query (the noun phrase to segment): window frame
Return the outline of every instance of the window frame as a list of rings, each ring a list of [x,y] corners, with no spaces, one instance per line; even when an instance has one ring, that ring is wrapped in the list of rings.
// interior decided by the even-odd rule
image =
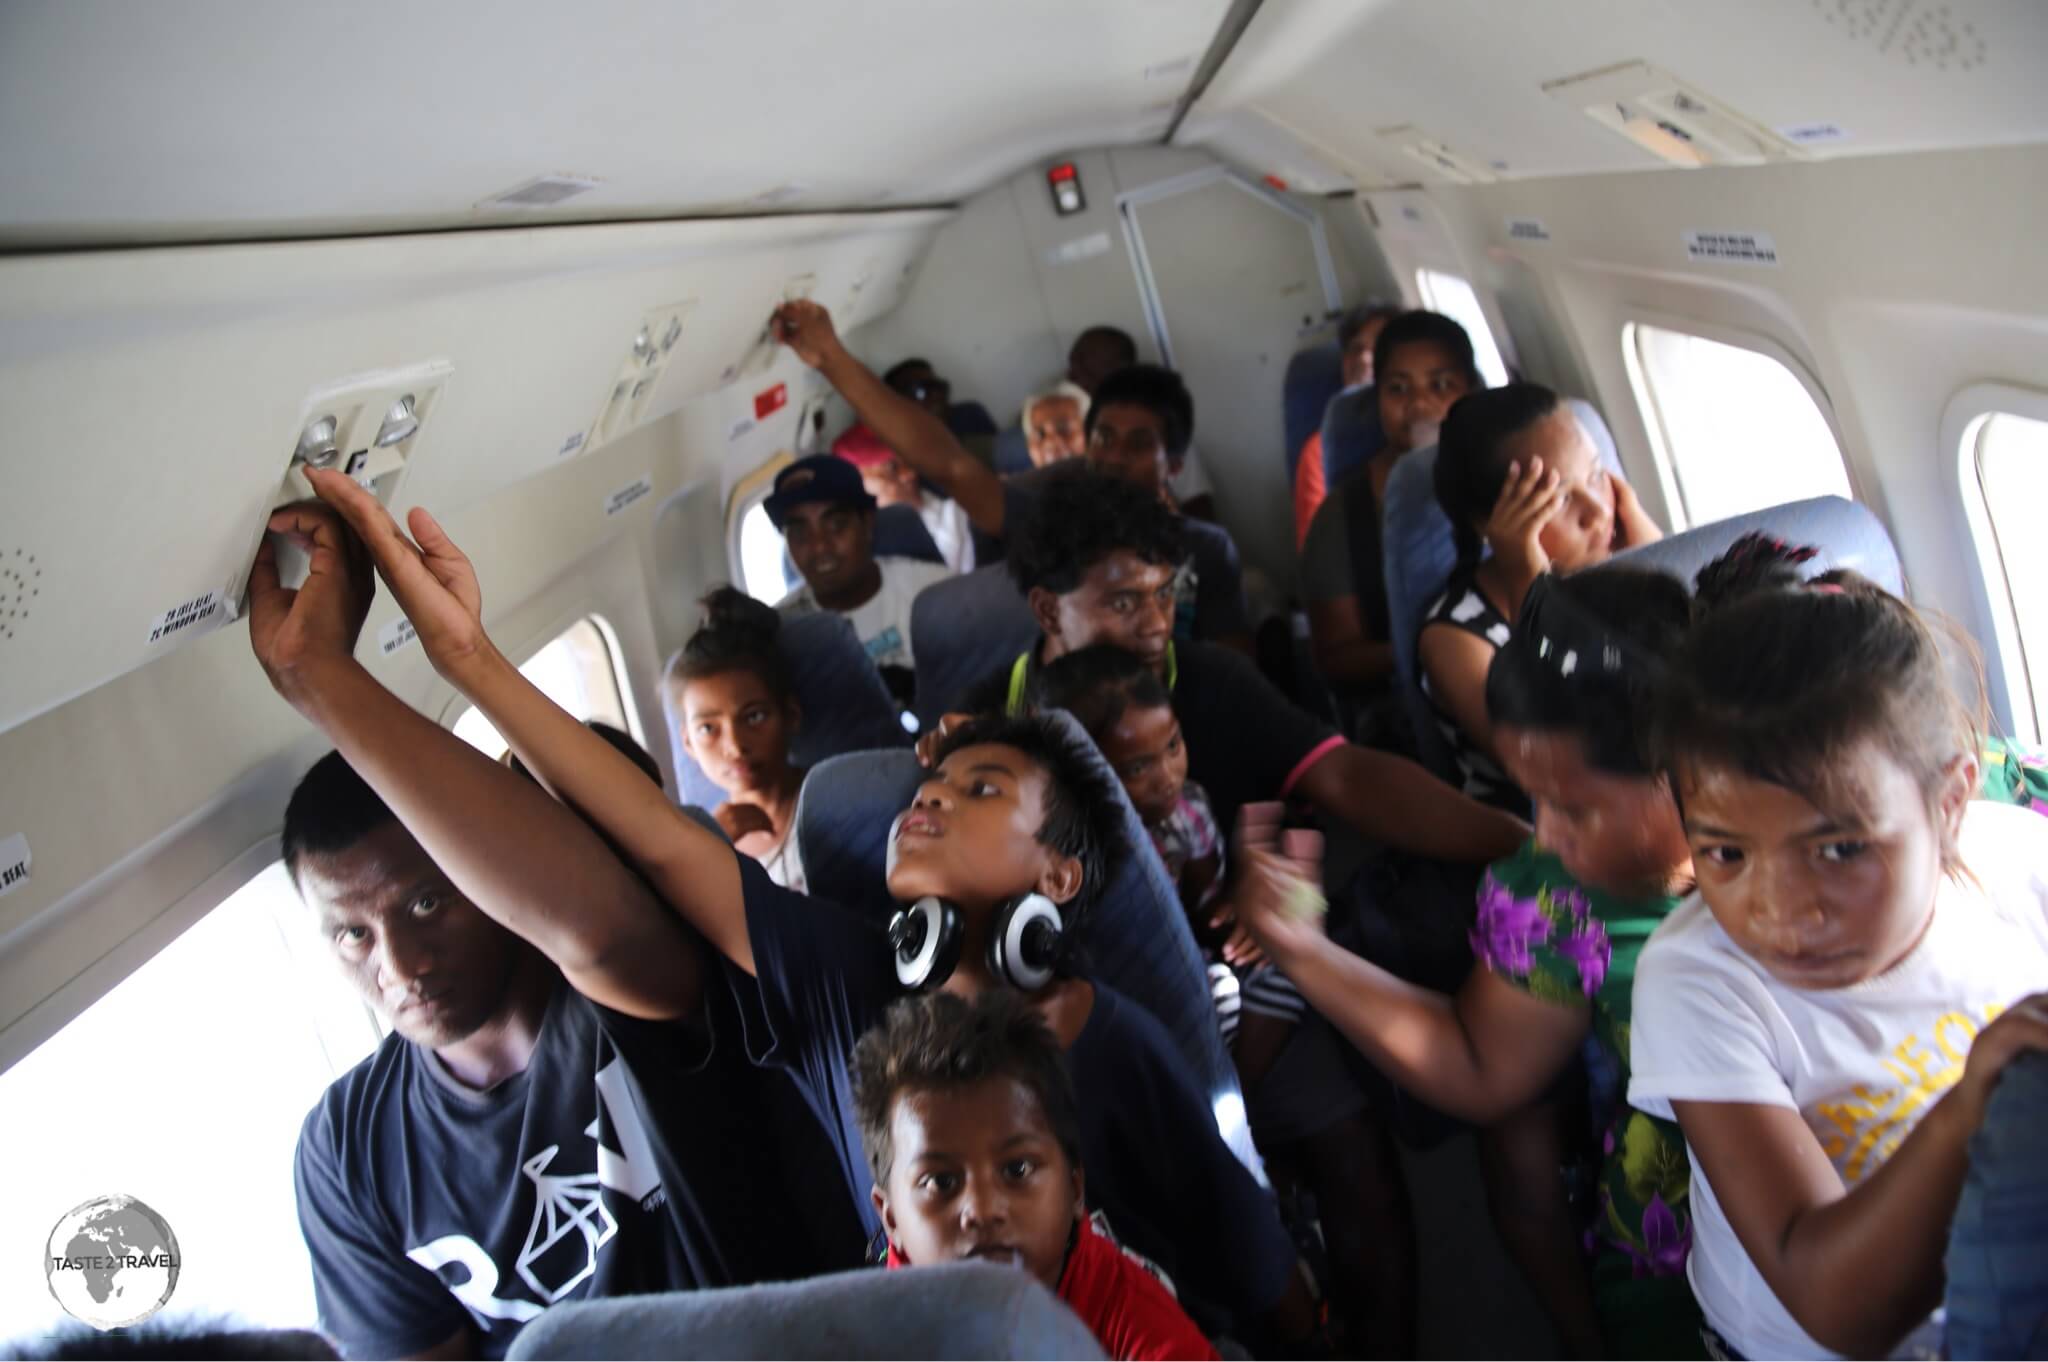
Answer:
[[[1767,335],[1696,318],[1641,308],[1629,308],[1622,312],[1619,345],[1633,397],[1650,445],[1652,459],[1674,534],[1694,527],[1662,407],[1655,395],[1655,383],[1643,358],[1636,328],[1645,326],[1747,350],[1778,362],[1805,388],[1834,440],[1853,499],[1871,505],[1829,395],[1805,362],[1786,346]]]
[[[741,551],[741,528],[747,514],[771,494],[775,478],[784,469],[796,461],[796,454],[784,448],[735,481],[727,497],[725,519],[726,554],[729,580],[743,591],[747,588]]]
[[[1425,275],[1435,275],[1458,280],[1470,291],[1487,331],[1486,338],[1501,366],[1502,379],[1500,386],[1516,382],[1519,368],[1511,343],[1502,343],[1507,332],[1494,315],[1496,310],[1471,277],[1460,268],[1421,260],[1411,269],[1415,291],[1420,307],[1448,316],[1424,282]],[[1475,365],[1478,348],[1475,342]],[[1481,365],[1482,378],[1486,377]]]
[[[638,704],[632,686],[624,651],[615,629],[604,615],[596,610],[574,609],[555,617],[554,627],[541,631],[541,641],[522,650],[522,660],[514,666],[521,668],[580,624],[587,622],[594,626],[602,643],[623,713],[627,732],[643,749],[648,746]],[[469,698],[458,690],[450,696],[437,718],[438,725],[452,732],[458,720],[474,707]]]
[[[2040,743],[2044,732],[2043,697],[2036,694],[2020,631],[2010,580],[1983,485],[1979,451],[1983,428],[1993,416],[2007,415],[2048,424],[2048,393],[1998,381],[1965,386],[1944,407],[1938,447],[1953,454],[1951,466],[1975,557],[1974,587],[1990,620],[1992,657],[1986,658],[1985,679],[1991,705],[2013,735],[2026,743]],[[2038,660],[2048,670],[2048,658]]]

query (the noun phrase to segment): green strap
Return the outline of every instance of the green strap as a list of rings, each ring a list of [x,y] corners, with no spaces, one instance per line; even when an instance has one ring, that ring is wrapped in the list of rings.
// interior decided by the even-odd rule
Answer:
[[[1027,649],[1016,658],[1012,669],[1005,710],[1006,717],[1019,717],[1023,712],[1031,650]]]

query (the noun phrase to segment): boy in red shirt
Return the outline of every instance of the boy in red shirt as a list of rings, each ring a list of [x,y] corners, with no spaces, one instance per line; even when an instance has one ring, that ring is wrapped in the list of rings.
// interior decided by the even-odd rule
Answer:
[[[1213,1359],[1218,1355],[1166,1288],[1147,1268],[1094,1228],[1085,1211],[1077,1102],[1057,1041],[1045,1022],[1015,992],[998,989],[970,1001],[944,992],[899,1001],[856,1047],[852,1060],[854,1103],[875,1185],[871,1194],[889,1241],[889,1268],[973,1258],[1014,1264],[1032,1274],[1075,1311],[1114,1359]]]

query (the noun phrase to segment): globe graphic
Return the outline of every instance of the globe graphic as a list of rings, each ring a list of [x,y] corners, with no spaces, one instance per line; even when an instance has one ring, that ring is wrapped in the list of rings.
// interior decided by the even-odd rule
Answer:
[[[70,1315],[99,1330],[124,1328],[144,1321],[168,1303],[178,1281],[180,1258],[176,1240],[166,1220],[132,1196],[112,1195],[89,1200],[62,1216],[49,1237],[45,1267],[49,1290]]]

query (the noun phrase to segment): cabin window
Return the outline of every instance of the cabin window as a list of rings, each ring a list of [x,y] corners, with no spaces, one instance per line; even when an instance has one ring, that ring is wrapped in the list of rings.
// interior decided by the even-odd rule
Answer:
[[[1467,280],[1455,274],[1424,268],[1417,271],[1417,287],[1424,306],[1457,321],[1471,339],[1475,360],[1487,386],[1497,387],[1509,382],[1508,369],[1476,292]]]
[[[0,1318],[10,1336],[56,1327],[66,1319],[33,1266],[54,1224],[74,1206],[107,1193],[133,1195],[166,1219],[183,1259],[171,1313],[227,1317],[261,1327],[312,1327],[316,1314],[309,1259],[297,1221],[293,1171],[299,1128],[325,1088],[377,1047],[381,1031],[370,1008],[329,959],[281,861],[272,863],[0,1078],[0,1166],[12,1171],[0,1186],[0,1239],[9,1267],[0,1273]]]
[[[763,503],[757,500],[741,515],[738,535],[741,585],[754,598],[770,605],[780,602],[789,592],[785,568],[785,544],[783,536],[772,523]]]
[[[1623,337],[1634,385],[1668,488],[1676,493],[1672,510],[1678,530],[1773,506],[1823,495],[1854,496],[1841,449],[1814,392],[1785,362],[1760,350],[1643,323],[1629,323]]]
[[[1984,513],[1976,534],[1983,574],[1994,609],[2007,612],[1998,632],[2007,690],[2019,736],[2039,742],[2043,730],[2039,682],[2048,675],[2048,542],[2039,531],[2039,508],[2048,504],[2048,422],[2007,412],[1992,412],[1973,423],[1964,436],[1965,471],[1973,465]]]
[[[604,623],[594,616],[581,619],[519,666],[522,674],[558,705],[579,720],[606,723],[641,738],[632,721],[615,646]],[[502,757],[509,745],[483,714],[472,706],[464,710],[453,727],[456,735],[494,759]]]

